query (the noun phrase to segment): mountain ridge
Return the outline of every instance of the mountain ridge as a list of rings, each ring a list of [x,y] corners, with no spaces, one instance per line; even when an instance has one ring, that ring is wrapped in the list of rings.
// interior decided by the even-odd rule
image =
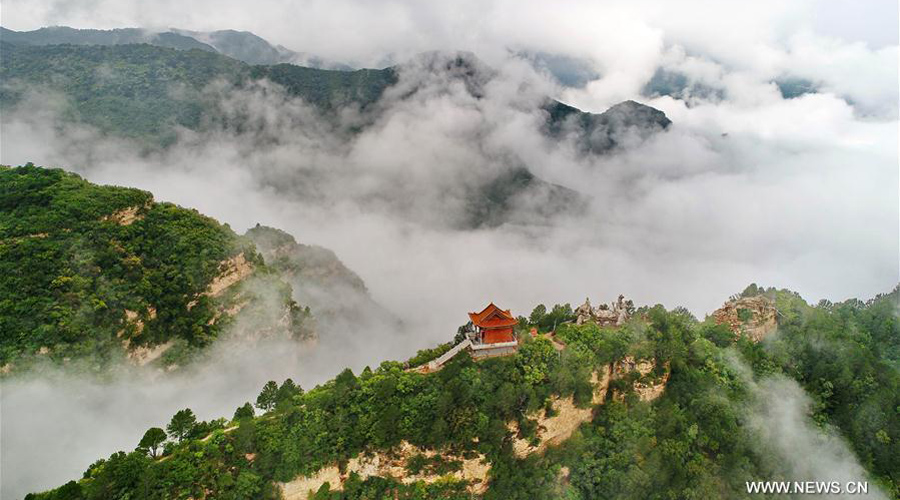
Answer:
[[[51,26],[29,31],[15,31],[0,26],[0,39],[8,42],[32,45],[54,45],[61,44],[84,45],[118,45],[142,43],[181,50],[197,49],[221,54],[252,65],[261,64],[300,63],[306,66],[325,69],[342,70],[353,70],[349,65],[329,61],[314,55],[294,51],[281,46],[274,46],[262,38],[248,31],[220,30],[205,32],[171,28],[167,31],[139,28],[120,28],[105,30],[72,28],[65,26]]]
[[[243,111],[223,104],[237,92],[249,89],[267,94],[272,82],[290,98],[299,98],[317,113],[316,119],[347,141],[389,112],[381,103],[389,92],[391,102],[415,98],[425,83],[416,80],[399,85],[403,72],[421,72],[462,83],[473,99],[480,99],[494,72],[470,53],[426,53],[405,64],[380,70],[331,71],[286,64],[252,66],[217,53],[199,50],[182,50],[146,45],[73,46],[69,45],[16,45],[0,40],[4,56],[0,62],[0,109],[9,113],[29,104],[26,98],[36,89],[47,88],[68,97],[60,115],[64,121],[89,125],[108,135],[133,141],[144,150],[157,151],[178,144],[181,131],[222,131],[245,134],[262,145],[281,138],[266,135],[265,122],[257,123]],[[519,161],[501,158],[483,178],[464,179],[469,185],[453,186],[466,211],[448,223],[455,227],[497,226],[506,223],[541,223],[551,217],[581,213],[588,201],[588,196],[538,178]],[[610,154],[625,146],[666,130],[672,124],[661,111],[629,101],[600,114],[586,113],[548,97],[534,106],[544,123],[542,132],[552,141],[572,141],[581,154]],[[529,198],[547,201],[537,205],[518,202]],[[354,116],[346,123],[341,123],[339,116]]]

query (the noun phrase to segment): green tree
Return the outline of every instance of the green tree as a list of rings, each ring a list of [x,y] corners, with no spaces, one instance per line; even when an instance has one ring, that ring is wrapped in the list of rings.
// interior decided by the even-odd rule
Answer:
[[[253,406],[248,402],[242,406],[236,409],[234,413],[233,420],[236,421],[240,421],[246,419],[250,419],[254,417],[254,413]]]
[[[529,317],[529,322],[533,325],[539,325],[542,321],[547,311],[545,305],[540,304],[534,308]]]
[[[197,423],[194,413],[188,408],[176,412],[167,428],[168,434],[179,441],[182,441],[190,435]]]
[[[276,382],[269,380],[264,386],[261,392],[256,399],[256,407],[266,412],[270,411],[275,405],[277,401],[279,388]]]
[[[520,349],[519,356],[517,361],[525,381],[531,385],[537,385],[546,381],[550,374],[552,369],[558,364],[558,354],[553,347],[550,341],[542,336],[533,340],[525,342]]]
[[[156,458],[159,446],[166,440],[167,436],[164,430],[157,427],[152,427],[146,431],[139,443],[138,447],[144,449],[149,450],[151,457]]]
[[[278,407],[289,404],[293,401],[294,396],[302,394],[302,388],[294,383],[291,378],[287,378],[278,389],[276,395],[276,400],[275,405]]]

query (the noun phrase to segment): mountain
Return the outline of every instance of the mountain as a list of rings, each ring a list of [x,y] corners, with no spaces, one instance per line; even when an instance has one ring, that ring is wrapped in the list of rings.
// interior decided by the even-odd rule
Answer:
[[[469,192],[466,202],[465,219],[462,227],[494,227],[506,223],[531,225],[545,222],[556,216],[567,214],[572,215],[578,214],[587,209],[587,198],[574,190],[542,180],[525,168],[517,168],[513,167],[501,173],[482,186]]]
[[[220,53],[252,65],[270,65],[284,63],[288,63],[311,68],[350,71],[354,68],[344,64],[330,61],[308,53],[294,51],[279,45],[275,47],[262,38],[250,32],[231,30],[221,30],[209,32],[199,32],[173,29],[172,32],[188,36],[212,46]]]
[[[373,106],[387,89],[397,84],[403,65],[378,70],[334,71],[283,64],[250,66],[225,56],[199,51],[180,51],[154,46],[126,45],[100,46],[26,45],[2,41],[3,58],[0,62],[0,76],[4,82],[0,103],[7,111],[18,103],[25,88],[39,84],[68,96],[73,107],[71,119],[95,126],[108,133],[152,139],[169,136],[164,127],[176,124],[193,129],[200,128],[205,115],[215,114],[210,102],[203,103],[199,94],[213,80],[220,79],[238,85],[265,79],[281,85],[292,96],[299,97],[323,110],[331,110],[350,105],[366,108]],[[665,128],[671,123],[661,111],[629,101],[614,107],[602,114],[585,113],[573,107],[549,99],[543,109],[548,113],[547,129],[557,136],[566,131],[568,123],[590,143],[588,149],[599,152],[610,149],[614,141],[594,139],[595,135],[611,136],[617,133],[616,127],[642,127],[652,131]],[[491,70],[470,54],[429,53],[419,57],[416,62],[435,73],[444,73],[463,80],[472,95],[480,96],[479,87],[492,77]],[[169,92],[174,85],[188,92]],[[416,88],[406,89],[407,95],[415,94]]]
[[[292,96],[298,97],[324,111],[335,111],[340,108],[353,105],[365,109],[372,106],[379,100],[386,89],[397,83],[398,76],[394,68],[380,69],[363,69],[352,71],[342,71],[324,70],[288,64],[278,64],[269,66],[255,66],[250,69],[250,79],[255,80],[268,80],[281,86]]]
[[[103,46],[49,45],[45,46],[17,45],[0,42],[3,57],[0,61],[0,110],[7,111],[20,101],[27,90],[50,80],[49,88],[63,93],[68,99],[63,118],[69,121],[91,125],[103,132],[152,144],[171,144],[175,139],[175,126],[198,129],[212,105],[200,91],[212,82],[221,79],[237,83],[248,74],[249,68],[245,64],[213,52],[196,50],[184,51],[142,44]],[[169,92],[175,86],[179,86],[182,92]]]
[[[378,324],[397,326],[399,321],[372,299],[362,279],[354,272],[345,266],[331,250],[319,246],[300,244],[290,234],[275,228],[259,225],[249,229],[245,234],[256,246],[270,267],[276,270],[294,289],[294,295],[301,303],[309,305],[326,324],[347,330],[362,329]]]
[[[685,74],[681,72],[658,68],[652,77],[645,85],[641,92],[642,95],[649,97],[669,96],[686,101],[690,104],[692,98],[708,99],[718,101],[725,98],[725,89],[708,85],[691,79]]]
[[[319,330],[315,320],[335,314],[334,308],[310,295],[314,291],[332,299],[353,288],[355,299],[388,318],[370,299],[361,279],[343,265],[333,253],[323,248],[298,245],[288,234],[268,228],[293,245],[285,261],[274,257],[259,227],[240,237],[227,226],[189,209],[154,201],[150,193],[135,189],[91,184],[78,176],[59,169],[46,169],[29,165],[20,168],[0,167],[0,332],[0,365],[3,373],[22,370],[36,362],[73,363],[88,362],[92,368],[101,370],[119,360],[170,367],[182,364],[225,335],[241,339],[278,335],[299,340],[315,340]],[[359,311],[357,323],[370,317]]]
[[[162,47],[184,50],[197,49],[216,53],[216,49],[191,37],[172,32],[155,32],[137,28],[126,28],[107,30],[83,29],[76,29],[68,27],[55,26],[41,28],[36,30],[20,32],[0,27],[0,40],[8,43],[40,46],[64,44],[79,45],[110,45],[139,44],[144,43]]]
[[[591,81],[599,79],[601,75],[597,73],[590,61],[560,54],[541,52],[519,51],[514,54],[527,61],[538,71],[547,73],[555,79],[557,83],[563,86],[577,88],[583,88]]]
[[[654,134],[663,131],[671,125],[671,120],[660,110],[629,100],[615,105],[601,114],[584,113],[577,109],[556,101],[550,103],[545,108],[549,114],[547,129],[552,137],[560,137],[567,134],[574,134],[582,151],[597,154],[607,153],[628,140],[645,140]]]
[[[473,98],[482,99],[485,87],[496,73],[470,53],[425,53],[404,64],[388,68],[334,71],[283,64],[252,66],[218,53],[199,50],[179,50],[143,44],[113,45],[22,45],[0,41],[0,81],[0,110],[6,115],[27,111],[30,95],[40,89],[59,93],[66,97],[60,118],[68,122],[90,125],[105,134],[130,139],[146,151],[175,145],[182,130],[243,132],[264,147],[281,139],[266,135],[266,129],[252,134],[260,125],[228,103],[230,98],[247,89],[268,92],[266,85],[274,84],[289,96],[300,98],[320,113],[315,119],[348,141],[386,114],[395,103],[418,98],[422,91],[459,81]],[[552,216],[577,214],[587,205],[587,197],[567,188],[544,181],[516,161],[499,158],[486,179],[466,179],[463,186],[449,186],[439,194],[453,196],[464,213],[452,216],[447,225],[469,228],[514,223],[542,223]],[[631,101],[621,103],[600,114],[586,113],[548,97],[534,109],[545,117],[544,130],[549,140],[572,140],[583,154],[605,154],[646,139],[668,127],[670,122],[661,111]],[[372,198],[386,197],[386,205],[421,194],[373,193]],[[345,124],[340,117],[353,116]],[[402,79],[403,74],[419,76]]]
[[[900,421],[895,417],[900,398],[900,373],[897,369],[900,322],[895,314],[900,288],[871,300],[809,305],[794,292],[750,286],[723,308],[736,307],[736,317],[720,322],[713,315],[700,322],[682,308],[625,306],[624,320],[607,323],[579,319],[568,304],[536,308],[527,319],[520,316],[516,330],[521,340],[517,353],[476,361],[462,351],[441,366],[427,363],[448,351],[449,343],[402,363],[389,361],[358,374],[345,370],[332,380],[305,391],[290,381],[267,383],[256,399],[235,410],[233,417],[198,423],[189,409],[178,412],[169,423],[134,438],[136,449],[116,453],[91,465],[82,477],[51,491],[27,496],[29,500],[133,498],[394,499],[445,499],[746,498],[748,482],[772,478],[792,481],[801,470],[822,481],[819,461],[834,475],[836,463],[857,458],[861,464],[852,477],[895,498],[900,492]],[[762,342],[743,330],[743,322],[754,325],[774,312],[778,323]],[[759,306],[747,313],[740,310],[749,301]],[[837,436],[847,441],[850,450],[842,452]]]
[[[642,96],[651,97],[668,96],[686,101],[691,106],[694,99],[701,99],[715,101],[720,101],[726,98],[726,91],[723,86],[707,84],[700,81],[696,81],[680,71],[658,68],[652,77],[645,85],[641,92]],[[808,79],[787,75],[783,75],[771,81],[784,99],[791,99],[819,91],[819,85]]]
[[[55,26],[20,32],[0,27],[0,40],[14,44],[45,45],[69,44],[76,45],[119,45],[144,43],[157,46],[182,50],[197,49],[212,52],[217,52],[249,64],[268,64],[289,63],[318,68],[340,70],[352,70],[350,66],[324,59],[314,55],[302,52],[296,52],[281,46],[274,46],[262,38],[250,32],[230,30],[203,32],[174,29],[167,31],[156,31],[137,28],[124,28],[108,30],[78,29],[61,26]]]

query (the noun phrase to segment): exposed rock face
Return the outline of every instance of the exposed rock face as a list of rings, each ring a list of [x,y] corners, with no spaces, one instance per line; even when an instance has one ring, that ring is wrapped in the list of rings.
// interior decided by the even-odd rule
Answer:
[[[580,325],[589,322],[594,322],[601,326],[620,326],[630,317],[634,310],[634,306],[632,300],[626,300],[623,295],[619,295],[617,301],[608,305],[606,304],[601,304],[595,308],[592,308],[588,297],[585,302],[575,310],[576,318],[576,324]]]
[[[632,356],[627,356],[613,364],[613,378],[616,379],[622,378],[629,373],[637,372],[641,377],[633,383],[633,388],[642,401],[651,401],[661,396],[664,391],[669,378],[670,373],[668,365],[665,365],[666,370],[662,376],[654,379],[650,376],[656,366],[652,360],[636,360]]]
[[[752,341],[759,342],[777,329],[777,311],[771,300],[761,294],[753,297],[743,297],[729,301],[713,313],[713,317],[718,324],[727,324],[737,337],[747,335]]]
[[[633,383],[633,388],[642,401],[651,401],[661,396],[665,389],[669,376],[668,366],[663,376],[651,381],[646,380],[655,367],[652,361],[646,360],[637,361],[630,356],[609,365],[605,369],[593,372],[591,380],[593,391],[591,406],[586,408],[577,408],[572,398],[554,398],[552,404],[555,414],[551,417],[547,417],[542,413],[536,416],[538,429],[537,433],[538,443],[534,445],[527,439],[515,438],[513,442],[513,451],[520,459],[535,453],[543,453],[548,446],[556,445],[568,439],[582,423],[590,421],[593,415],[593,407],[604,402],[609,389],[610,381],[623,378],[629,373],[637,371],[641,377]],[[508,429],[517,435],[518,429],[516,422],[509,422]]]
[[[220,272],[209,285],[206,292],[207,295],[214,297],[221,295],[225,289],[239,282],[253,273],[253,267],[251,263],[247,261],[243,251],[237,255],[223,262],[220,266]]]
[[[103,218],[103,220],[107,220],[112,221],[118,224],[127,226],[144,217],[141,213],[145,207],[141,206],[135,206],[121,210]]]
[[[143,366],[154,361],[159,358],[174,345],[174,340],[170,340],[162,344],[151,347],[145,346],[140,346],[130,347],[130,341],[126,339],[123,344],[127,352],[128,359],[139,366]]]
[[[125,309],[126,322],[134,325],[135,329],[134,331],[134,335],[140,335],[143,331],[145,325],[143,321],[141,320],[138,312]],[[118,335],[119,337],[125,332],[121,330]]]
[[[285,500],[305,500],[309,498],[310,492],[314,493],[327,482],[332,489],[339,489],[342,483],[342,477],[338,467],[335,465],[321,469],[315,474],[311,476],[302,476],[281,485],[282,495]]]
[[[592,406],[585,408],[579,408],[575,406],[573,398],[562,398],[554,397],[552,404],[554,412],[553,417],[547,417],[542,413],[536,416],[538,428],[537,433],[539,443],[534,447],[527,439],[515,438],[513,442],[513,450],[516,456],[523,458],[534,453],[543,453],[548,446],[559,444],[569,438],[572,434],[582,423],[590,421],[593,415],[593,405],[601,404],[605,399],[609,384],[611,369],[606,369],[593,372],[591,381],[593,386]],[[516,422],[510,422],[507,429],[518,435],[518,427]]]
[[[311,492],[315,493],[327,481],[332,490],[341,490],[344,482],[351,473],[357,473],[362,480],[374,476],[395,478],[405,484],[417,482],[433,483],[444,476],[423,471],[417,474],[410,474],[407,468],[407,463],[413,456],[422,455],[429,459],[439,453],[433,450],[421,449],[405,441],[397,449],[387,452],[363,453],[349,460],[344,474],[342,474],[336,465],[325,467],[312,476],[302,476],[280,486],[285,500],[305,500]],[[445,454],[443,459],[461,462],[461,469],[448,474],[457,479],[469,482],[469,492],[478,495],[487,490],[487,477],[490,467],[481,453],[473,458],[466,458]]]

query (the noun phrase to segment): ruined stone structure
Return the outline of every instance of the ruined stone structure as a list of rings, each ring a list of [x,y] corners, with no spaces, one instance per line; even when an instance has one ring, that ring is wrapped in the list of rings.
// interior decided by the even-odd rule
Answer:
[[[595,308],[591,306],[589,298],[580,306],[575,310],[576,320],[576,324],[580,325],[589,322],[593,322],[601,326],[620,326],[630,317],[634,310],[634,306],[633,301],[627,300],[620,294],[616,302],[609,304],[601,304]]]

